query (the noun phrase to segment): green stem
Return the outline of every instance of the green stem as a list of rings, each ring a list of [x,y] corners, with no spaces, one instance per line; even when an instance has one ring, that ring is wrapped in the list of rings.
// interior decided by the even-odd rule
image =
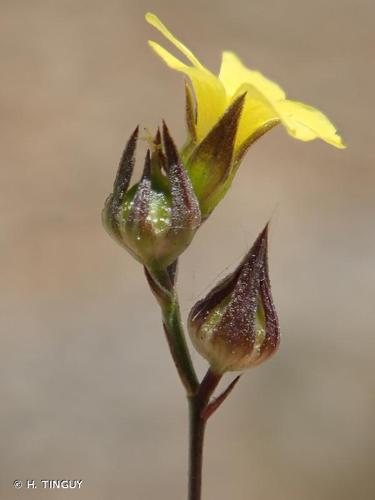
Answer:
[[[185,337],[181,321],[179,305],[175,291],[169,302],[162,306],[163,321],[170,350],[179,374],[182,382],[184,385],[188,396],[191,396],[197,392],[199,384],[191,359]]]
[[[201,383],[199,383],[190,355],[181,321],[178,299],[173,280],[167,270],[157,269],[146,269],[146,275],[151,288],[159,303],[162,311],[163,323],[171,354],[182,382],[186,390],[189,403],[190,416],[189,463],[189,479],[188,500],[201,500],[201,491],[204,437],[207,418],[204,414],[210,399],[222,376],[209,369]]]
[[[201,418],[200,413],[200,409],[194,398],[189,400],[190,417],[189,438],[189,473],[188,500],[201,500],[202,471],[203,459],[204,434],[205,434],[206,421]]]
[[[149,271],[156,287],[152,287],[161,307],[164,328],[171,353],[181,380],[189,397],[194,395],[198,391],[199,383],[194,367],[192,363],[188,347],[186,342],[185,335],[181,320],[179,304],[177,294],[174,285],[171,280],[167,270],[155,269]]]
[[[222,375],[216,374],[210,368],[201,383],[198,391],[195,396],[189,398],[190,420],[190,435],[189,458],[189,479],[188,500],[201,500],[201,495],[203,457],[203,452],[205,429],[207,420],[203,415],[203,411],[206,407],[212,394],[220,381]]]

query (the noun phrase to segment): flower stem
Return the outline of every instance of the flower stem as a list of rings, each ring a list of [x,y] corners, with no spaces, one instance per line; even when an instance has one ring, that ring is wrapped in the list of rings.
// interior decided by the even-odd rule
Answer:
[[[199,384],[191,359],[187,345],[181,321],[179,306],[176,294],[174,294],[169,302],[162,307],[163,321],[164,327],[170,350],[176,366],[182,382],[189,397],[198,391]]]
[[[196,403],[195,397],[189,400],[190,417],[189,438],[189,481],[188,500],[201,500],[202,471],[203,461],[203,454],[204,438],[206,422],[200,415],[200,409]]]
[[[175,273],[175,267],[172,276],[168,270],[158,269],[145,269],[147,279],[151,288],[161,307],[164,328],[171,353],[179,375],[187,393],[189,404],[190,422],[189,431],[190,435],[189,444],[189,475],[188,500],[201,500],[202,469],[203,461],[203,452],[205,428],[207,420],[212,413],[204,410],[209,410],[209,401],[220,380],[222,375],[214,372],[210,367],[201,383],[199,383],[190,355],[181,321],[179,303],[174,283]]]
[[[186,390],[188,397],[192,396],[197,393],[199,386],[199,382],[193,365],[191,359],[188,347],[186,342],[185,335],[181,320],[179,303],[177,293],[174,284],[174,279],[166,269],[154,269],[150,270],[146,269],[146,276],[151,288],[159,303],[161,308],[163,320],[163,324],[171,354],[182,382]]]
[[[214,373],[210,368],[201,383],[198,391],[195,396],[189,397],[190,421],[190,434],[189,457],[189,481],[188,500],[201,500],[201,495],[203,457],[204,436],[207,419],[203,415],[203,411],[206,407],[212,394],[220,381],[221,375]]]

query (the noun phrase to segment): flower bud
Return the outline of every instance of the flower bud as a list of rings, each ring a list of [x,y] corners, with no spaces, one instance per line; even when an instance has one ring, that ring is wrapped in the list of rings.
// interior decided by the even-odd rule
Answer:
[[[119,166],[112,194],[107,198],[103,212],[103,223],[109,233],[140,262],[150,268],[159,267],[164,268],[172,264],[190,243],[200,223],[200,209],[189,178],[176,149],[175,145],[165,124],[163,124],[163,146],[159,131],[153,143],[153,152],[147,151],[142,178],[138,183],[128,190],[135,160],[135,151],[138,135],[137,128],[127,143]]]
[[[195,347],[201,355],[208,360],[213,370],[218,373],[223,373],[227,371],[240,371],[258,365],[273,354],[278,348],[280,334],[277,314],[272,300],[267,261],[267,240],[268,226],[266,226],[248,253],[234,272],[217,284],[209,294],[192,308],[188,320],[190,336]]]

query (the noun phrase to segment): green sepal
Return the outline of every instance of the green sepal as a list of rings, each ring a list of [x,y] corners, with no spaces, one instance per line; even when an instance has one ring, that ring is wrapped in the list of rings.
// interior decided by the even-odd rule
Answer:
[[[203,219],[207,218],[221,198],[217,200],[215,194],[220,191],[231,173],[234,156],[234,152],[235,140],[239,122],[245,98],[245,94],[238,97],[218,122],[203,140],[190,152],[184,152],[184,156],[188,154],[184,159],[194,190],[199,202]]]

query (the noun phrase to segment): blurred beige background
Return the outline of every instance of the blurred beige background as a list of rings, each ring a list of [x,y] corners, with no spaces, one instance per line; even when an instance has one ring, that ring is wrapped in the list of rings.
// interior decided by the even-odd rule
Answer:
[[[154,128],[164,117],[180,142],[184,139],[182,78],[165,67],[149,50],[146,39],[159,36],[143,21],[144,11],[153,10],[213,69],[218,70],[221,49],[234,49],[248,65],[258,68],[286,88],[290,97],[318,106],[333,119],[350,147],[342,152],[320,142],[304,144],[289,138],[281,128],[270,133],[249,152],[233,187],[182,258],[179,279],[184,316],[199,297],[244,254],[268,218],[273,217],[270,254],[271,279],[283,333],[280,351],[272,361],[245,375],[232,397],[212,420],[207,435],[204,500],[370,500],[375,498],[374,462],[375,454],[374,420],[375,290],[373,64],[375,3],[371,0],[298,0],[153,2],[121,0],[1,0],[0,35],[1,80],[0,261],[1,270],[0,419],[0,499],[9,500],[21,498],[175,500],[185,499],[187,407],[160,328],[159,312],[145,283],[140,266],[108,238],[100,224],[100,210],[110,190],[123,145],[137,123]],[[81,491],[16,491],[11,484],[15,480],[77,478],[84,481]],[[203,374],[205,365],[194,352],[193,357]]]

